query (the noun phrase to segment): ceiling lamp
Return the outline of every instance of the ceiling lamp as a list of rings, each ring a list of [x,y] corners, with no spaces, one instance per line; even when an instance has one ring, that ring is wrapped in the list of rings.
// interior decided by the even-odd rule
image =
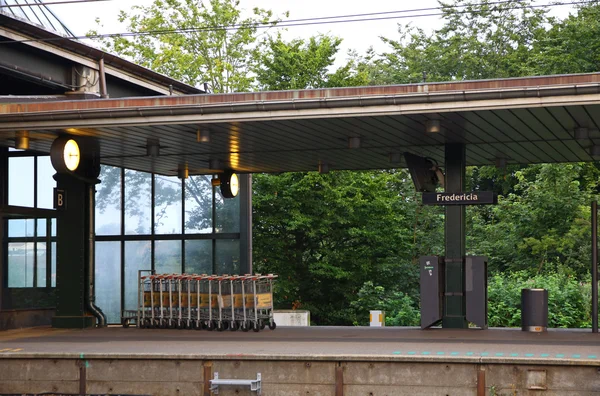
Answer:
[[[389,159],[390,163],[394,164],[398,164],[400,163],[402,158],[402,154],[400,153],[390,153],[389,155]]]
[[[495,167],[498,168],[505,168],[507,165],[507,160],[506,158],[498,157],[500,158],[495,158]]]
[[[29,149],[30,138],[29,137],[29,132],[27,131],[17,131],[15,135],[15,148],[18,149],[25,150]]]
[[[147,140],[146,148],[147,156],[154,157],[158,157],[160,153],[160,144],[159,139],[149,138]]]
[[[197,142],[204,143],[208,143],[211,141],[211,137],[210,130],[208,129],[198,129],[197,132]]]
[[[589,139],[589,132],[588,128],[582,127],[578,127],[580,128],[575,128],[574,132],[574,136],[576,140],[580,141],[584,141],[588,139]]]
[[[348,148],[351,149],[357,149],[361,147],[361,138],[359,137],[349,137],[348,140]]]
[[[209,159],[209,169],[214,170],[221,170],[224,168],[220,159]]]
[[[441,124],[440,120],[427,120],[425,123],[425,129],[426,133],[437,133],[441,132]]]
[[[187,163],[185,164],[179,165],[177,173],[178,178],[181,179],[187,179],[189,176],[189,171]]]
[[[591,156],[596,157],[600,157],[600,145],[595,145],[590,148],[590,152]]]
[[[320,161],[318,165],[318,172],[321,174],[325,174],[329,173],[329,167],[328,163]]]

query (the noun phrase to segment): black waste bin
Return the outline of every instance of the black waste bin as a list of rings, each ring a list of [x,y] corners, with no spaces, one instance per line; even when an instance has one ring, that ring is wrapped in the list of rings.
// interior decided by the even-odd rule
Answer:
[[[547,331],[548,323],[548,291],[545,289],[522,289],[521,298],[521,316],[522,330],[530,332],[543,332]]]

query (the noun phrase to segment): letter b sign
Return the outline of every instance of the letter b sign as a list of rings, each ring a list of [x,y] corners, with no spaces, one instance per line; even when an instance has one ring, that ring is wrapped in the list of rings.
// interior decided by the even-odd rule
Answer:
[[[65,210],[66,208],[66,194],[65,190],[54,188],[54,208],[57,210]]]

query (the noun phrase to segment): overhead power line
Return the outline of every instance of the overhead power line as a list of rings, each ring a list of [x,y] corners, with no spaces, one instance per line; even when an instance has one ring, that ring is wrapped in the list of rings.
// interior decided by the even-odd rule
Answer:
[[[180,29],[171,29],[147,31],[112,33],[71,37],[67,38],[62,37],[39,39],[31,39],[0,42],[0,44],[35,42],[46,42],[69,39],[93,39],[117,37],[128,37],[171,34],[200,32],[211,31],[227,31],[248,28],[266,29],[330,24],[364,22],[398,19],[416,18],[438,16],[444,16],[443,12],[411,14],[407,15],[389,15],[410,12],[439,11],[443,9],[454,8],[463,8],[467,5],[455,5],[457,6],[435,7],[406,10],[359,14],[286,20],[284,21],[274,21],[258,24],[238,24],[219,26],[209,26]],[[589,1],[579,1],[575,2],[570,2],[554,3],[539,5],[527,5],[505,8],[502,10],[511,10],[541,8],[549,8],[568,5],[569,6],[589,3]],[[512,2],[507,0],[487,3],[481,3],[477,5],[500,5]],[[456,11],[460,14],[477,14],[484,11],[472,10]],[[71,0],[84,2],[95,1],[110,1],[108,0]],[[378,16],[376,15],[388,15],[388,16]]]

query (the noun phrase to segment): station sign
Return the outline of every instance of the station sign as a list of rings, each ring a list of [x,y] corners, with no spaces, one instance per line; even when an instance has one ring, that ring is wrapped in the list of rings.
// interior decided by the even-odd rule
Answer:
[[[54,190],[54,208],[58,210],[66,210],[66,191],[63,189],[59,189],[55,187]]]
[[[422,195],[422,203],[425,205],[472,205],[493,204],[497,204],[497,195],[493,192],[486,191],[482,192],[449,193],[445,192],[441,193],[425,192]]]

